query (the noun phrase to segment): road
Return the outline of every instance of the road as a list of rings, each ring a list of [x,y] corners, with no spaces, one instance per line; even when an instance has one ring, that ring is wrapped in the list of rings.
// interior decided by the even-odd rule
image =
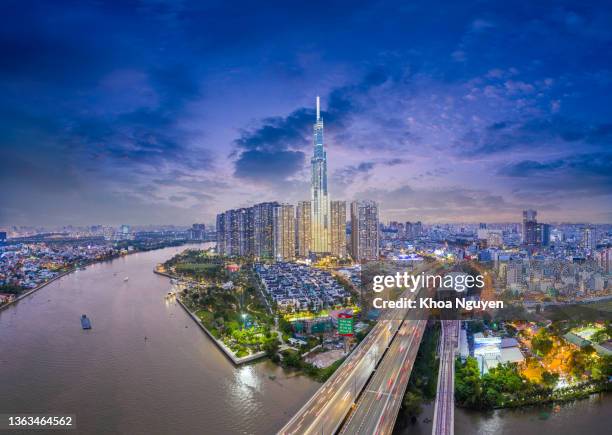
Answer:
[[[456,348],[457,348],[460,325],[460,321],[456,320],[442,320],[442,334],[440,354],[440,361],[438,377],[437,390],[432,432],[433,435],[454,435],[454,364]]]
[[[363,392],[355,408],[342,428],[341,433],[350,434],[391,434],[402,402],[403,397],[425,328],[427,320],[405,320],[396,337]]]
[[[343,363],[315,394],[278,433],[283,435],[296,434],[327,434],[336,432],[354,404],[387,349],[401,326],[409,309],[390,309],[383,312],[378,321],[367,336],[353,351]],[[411,292],[407,290],[400,297],[414,298],[418,292]],[[418,342],[413,347],[418,348]],[[421,273],[420,269],[414,273]]]

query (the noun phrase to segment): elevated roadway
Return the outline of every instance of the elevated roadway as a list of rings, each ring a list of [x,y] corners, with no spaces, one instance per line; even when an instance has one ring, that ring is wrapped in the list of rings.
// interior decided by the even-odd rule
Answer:
[[[340,432],[344,434],[391,434],[401,405],[404,394],[426,325],[427,320],[405,320],[397,335],[361,395],[355,407]]]
[[[460,321],[456,320],[442,320],[442,333],[440,351],[440,361],[438,377],[437,390],[433,422],[432,435],[454,435],[454,391],[455,357],[459,337]]]

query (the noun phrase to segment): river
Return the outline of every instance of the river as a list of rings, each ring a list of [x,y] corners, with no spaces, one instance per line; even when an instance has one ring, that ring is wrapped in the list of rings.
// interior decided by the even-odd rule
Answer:
[[[596,394],[587,399],[570,402],[562,403],[557,406],[550,404],[520,409],[506,409],[493,411],[488,413],[472,412],[460,409],[455,409],[455,435],[479,434],[484,435],[535,435],[552,434],[556,435],[597,434],[609,433],[612,426],[612,396],[608,394]]]
[[[292,375],[268,361],[239,367],[233,365],[175,302],[165,300],[164,296],[170,289],[169,280],[152,272],[155,265],[168,259],[186,247],[173,247],[128,256],[90,266],[59,279],[7,309],[0,311],[0,413],[47,413],[76,414],[77,433],[92,434],[197,434],[269,434],[280,428],[307,400],[320,385],[306,377]],[[93,330],[81,330],[81,313],[91,318]]]

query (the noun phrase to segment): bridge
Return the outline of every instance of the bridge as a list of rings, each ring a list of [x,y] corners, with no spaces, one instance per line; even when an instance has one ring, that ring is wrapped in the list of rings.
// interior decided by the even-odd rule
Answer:
[[[396,337],[393,341],[371,379],[363,391],[354,409],[341,429],[340,434],[391,434],[394,426],[417,354],[427,321],[425,318],[419,320],[405,320]]]
[[[456,320],[442,320],[442,335],[440,349],[440,360],[435,407],[434,412],[432,435],[454,435],[454,394],[455,354],[458,343],[458,339],[460,326],[460,321]]]

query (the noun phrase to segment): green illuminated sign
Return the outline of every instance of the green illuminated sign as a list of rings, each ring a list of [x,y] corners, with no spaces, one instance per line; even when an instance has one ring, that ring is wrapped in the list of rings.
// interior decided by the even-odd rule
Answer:
[[[344,315],[346,316],[340,316],[338,319],[338,334],[341,335],[353,335],[353,318],[352,316],[348,316]]]

